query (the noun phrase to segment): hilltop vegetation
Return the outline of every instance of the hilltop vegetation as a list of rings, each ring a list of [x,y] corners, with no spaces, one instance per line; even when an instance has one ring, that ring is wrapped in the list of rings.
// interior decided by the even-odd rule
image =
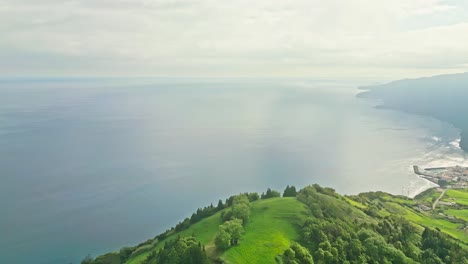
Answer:
[[[468,196],[466,191],[447,192],[448,197],[442,199],[457,199],[456,206],[439,206],[434,210],[425,211],[419,208],[428,208],[439,193],[433,190],[424,193],[414,199],[377,192],[365,193],[353,196],[341,196],[332,189],[314,185],[296,191],[295,187],[288,186],[281,197],[280,193],[269,189],[264,194],[246,193],[232,196],[224,202],[220,200],[216,207],[211,205],[201,209],[171,229],[137,246],[124,248],[118,252],[106,254],[95,259],[87,258],[82,262],[86,264],[114,264],[203,263],[277,263],[281,264],[316,263],[468,263],[468,240],[466,216],[467,208],[465,203]],[[448,217],[449,211],[461,217]]]

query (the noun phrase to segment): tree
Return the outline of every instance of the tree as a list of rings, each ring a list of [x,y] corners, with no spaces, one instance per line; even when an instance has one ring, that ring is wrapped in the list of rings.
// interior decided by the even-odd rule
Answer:
[[[215,244],[217,248],[222,249],[226,249],[230,247],[231,243],[231,235],[227,232],[224,230],[219,230],[219,231],[215,239]]]
[[[185,238],[178,237],[177,239],[170,241],[166,242],[163,248],[156,252],[151,253],[143,263],[146,264],[157,264],[161,263],[182,264],[208,264],[209,262],[208,258],[204,249],[200,242],[196,238],[192,237],[183,237]]]
[[[282,258],[284,264],[312,264],[314,263],[313,258],[309,251],[298,243],[296,242],[292,242],[289,248],[283,253]]]
[[[283,193],[283,197],[296,197],[297,193],[295,186],[291,186],[290,188],[289,184],[284,191]]]
[[[267,199],[277,197],[281,197],[281,194],[277,191],[273,190],[272,191],[269,187],[266,192],[267,193],[262,193],[261,198],[262,199]]]
[[[227,210],[223,212],[222,216],[223,220],[227,221],[235,219],[241,219],[244,224],[248,221],[250,214],[250,204],[247,195],[242,194],[240,195],[234,196],[230,199],[231,201],[232,207]]]
[[[242,221],[239,219],[233,219],[233,220],[225,222],[224,224],[220,226],[220,229],[225,231],[230,234],[231,238],[231,245],[237,245],[239,238],[240,240],[241,235],[244,231],[244,229],[242,225]]]
[[[222,200],[220,199],[218,202],[217,208],[216,206],[217,211],[219,211],[223,209],[224,209],[224,205]]]
[[[129,258],[132,253],[133,253],[134,249],[135,248],[128,247],[124,247],[119,250],[120,259],[121,263],[125,263]]]
[[[244,232],[244,229],[242,225],[242,220],[238,219],[235,219],[228,221],[223,224],[219,226],[219,230],[217,235],[215,239],[215,244],[218,248],[222,249],[226,249],[231,246],[237,245],[239,240],[241,236]]]
[[[431,264],[441,264],[443,263],[440,259],[434,252],[432,249],[426,249],[422,254],[421,259],[424,263]]]
[[[206,252],[199,242],[198,246],[194,246],[194,245],[190,246],[184,253],[181,258],[180,263],[187,264],[208,264],[209,262]]]
[[[233,206],[232,210],[231,219],[236,218],[242,220],[242,224],[243,222],[244,224],[249,220],[250,212],[250,208],[248,204],[239,204],[234,206]]]
[[[249,200],[247,195],[241,194],[239,195],[237,195],[233,197],[232,205],[234,206],[236,205],[243,204],[247,204],[247,205],[249,204]]]
[[[258,193],[254,192],[255,193],[249,193],[248,196],[249,201],[252,202],[258,200],[260,198]]]
[[[93,264],[94,261],[92,257],[88,254],[81,262],[81,264]]]
[[[312,256],[306,248],[301,246],[299,243],[295,242],[293,242],[290,247],[294,252],[295,254],[295,261],[296,259],[297,263],[304,264],[313,264],[314,262]]]

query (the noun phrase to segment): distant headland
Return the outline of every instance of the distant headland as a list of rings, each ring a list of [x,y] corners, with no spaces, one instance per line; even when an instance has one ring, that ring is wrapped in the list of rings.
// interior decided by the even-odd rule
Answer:
[[[430,116],[435,118],[452,124],[461,130],[461,135],[460,148],[468,153],[468,119],[465,117],[468,116],[468,73],[462,73],[460,74],[454,74],[415,79],[408,79],[391,82],[386,84],[361,87],[359,88],[367,91],[359,94],[358,97],[365,98],[374,98],[381,99],[384,103],[378,107],[404,111],[409,113]]]

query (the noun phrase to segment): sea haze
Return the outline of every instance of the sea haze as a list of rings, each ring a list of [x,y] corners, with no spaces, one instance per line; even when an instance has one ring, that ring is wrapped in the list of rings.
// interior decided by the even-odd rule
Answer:
[[[412,195],[432,185],[411,173],[412,164],[425,165],[449,161],[464,162],[464,153],[456,144],[460,132],[452,125],[427,117],[374,108],[379,102],[372,99],[356,98],[359,83],[303,80],[145,79],[43,79],[39,80],[5,80],[0,83],[0,216],[0,263],[78,263],[86,254],[97,255],[141,242],[173,226],[198,208],[240,192],[264,190],[269,187],[281,190],[289,183],[299,187],[315,183],[332,187],[341,193],[354,194],[365,191],[380,190],[398,194]]]

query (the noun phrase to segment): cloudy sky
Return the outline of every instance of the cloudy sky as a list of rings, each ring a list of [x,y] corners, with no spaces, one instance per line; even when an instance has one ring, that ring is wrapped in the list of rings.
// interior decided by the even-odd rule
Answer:
[[[468,0],[292,0],[288,1],[272,0],[68,0],[0,0],[0,76],[198,76],[202,77],[223,76],[267,77],[271,76],[334,77],[357,77],[399,78],[468,71]]]

